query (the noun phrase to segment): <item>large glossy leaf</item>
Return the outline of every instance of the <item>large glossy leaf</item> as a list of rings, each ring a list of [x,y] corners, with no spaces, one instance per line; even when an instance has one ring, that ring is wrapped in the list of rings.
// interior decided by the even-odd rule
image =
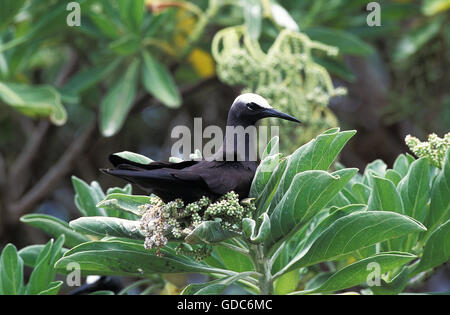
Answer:
[[[11,244],[7,244],[3,249],[1,253],[0,260],[0,295],[17,295],[22,293],[23,287],[23,260],[18,254],[15,246]]]
[[[408,253],[394,252],[389,253],[383,253],[367,258],[363,259],[345,267],[331,275],[325,282],[321,283],[318,287],[312,288],[309,290],[296,293],[322,293],[333,292],[355,286],[366,282],[372,271],[369,267],[374,263],[378,264],[380,268],[380,275],[386,272],[399,267],[407,263],[416,258],[416,256]]]
[[[214,251],[215,251],[225,267],[229,270],[240,272],[250,271],[254,270],[253,264],[249,258],[245,255],[241,253],[220,245],[216,245],[218,246],[214,246]]]
[[[57,295],[63,283],[63,281],[54,281],[49,284],[48,288],[38,293],[38,295]]]
[[[259,218],[261,222],[260,221],[257,228],[257,223],[255,220],[248,218],[244,218],[242,221],[242,227],[243,233],[248,240],[253,243],[260,243],[266,240],[270,233],[270,218],[266,213],[262,213],[264,214]]]
[[[21,217],[21,222],[23,222],[42,230],[48,234],[55,237],[59,237],[61,235],[65,235],[65,245],[68,247],[72,247],[85,242],[89,241],[90,239],[84,235],[74,231],[67,223],[61,220],[54,217],[42,214],[30,214]]]
[[[271,215],[270,220],[271,231],[269,239],[265,242],[267,247],[296,233],[304,223],[308,222],[312,217],[326,206],[356,173],[358,169],[344,169],[330,174],[324,171],[307,171],[297,174],[294,178],[290,187]]]
[[[260,196],[266,187],[266,186],[277,167],[281,159],[281,154],[277,154],[275,155],[271,155],[262,160],[257,170],[251,186],[250,192],[250,196]]]
[[[215,243],[223,241],[238,235],[239,234],[230,230],[226,230],[222,228],[220,222],[212,221],[205,221],[198,225],[191,234],[187,236],[185,240],[189,243],[193,244],[201,242],[208,243]]]
[[[314,241],[310,247],[302,250],[284,269],[280,274],[295,268],[303,267],[315,264],[324,261],[338,259],[353,252],[385,240],[402,236],[411,233],[419,233],[427,229],[417,221],[408,217],[394,212],[382,211],[364,211],[352,213],[337,220],[330,226]]]
[[[128,212],[138,216],[143,215],[138,211],[139,206],[145,205],[150,203],[150,197],[146,196],[135,195],[131,195],[119,193],[110,194],[103,200],[97,204],[97,207],[104,208],[110,210],[118,210]]]
[[[446,156],[444,163],[443,169],[439,171],[432,185],[431,192],[431,200],[430,204],[429,213],[426,226],[428,227],[430,234],[434,229],[434,228],[441,224],[450,218],[450,149],[447,149]]]
[[[31,245],[23,248],[18,252],[19,256],[23,259],[25,265],[30,267],[34,267],[36,265],[37,259],[42,251],[44,249],[45,245],[39,244],[34,244],[36,245]],[[61,248],[61,252],[60,253],[62,254],[68,250],[65,248]]]
[[[126,242],[116,241],[97,241],[82,244],[66,252],[62,258],[56,263],[55,267],[59,272],[67,273],[66,268],[69,263],[74,262],[79,263],[83,274],[86,275],[115,275],[144,277],[153,275],[155,273],[177,273],[181,272],[222,273],[228,273],[228,272],[199,263],[193,260],[174,255],[165,248],[161,248],[162,257],[158,257],[154,250],[147,250],[141,245]]]
[[[0,100],[26,115],[33,117],[49,117],[52,122],[57,125],[63,125],[67,119],[67,113],[61,102],[61,97],[55,88],[46,85],[38,86],[31,86],[23,84],[0,82]]]
[[[443,224],[436,229],[430,236],[424,248],[422,256],[419,263],[413,270],[414,274],[433,268],[449,261],[450,257],[450,220],[449,220]]]
[[[406,175],[409,169],[409,166],[410,162],[407,157],[403,154],[400,154],[396,159],[394,163],[393,169],[397,172],[403,177]]]
[[[51,264],[52,254],[53,240],[50,240],[46,245],[42,251],[38,256],[36,265],[31,274],[26,290],[26,294],[38,294],[43,291],[47,290],[49,286],[53,279],[54,275],[53,264]]]
[[[181,96],[171,75],[165,67],[146,51],[144,51],[143,54],[144,66],[142,70],[142,82],[147,91],[164,104],[169,107],[176,108],[181,105]]]
[[[246,273],[240,273],[235,275],[227,277],[204,283],[196,284],[190,284],[182,291],[181,295],[218,295],[222,293],[226,288],[235,282],[239,280],[248,276]]]
[[[404,214],[416,219],[421,222],[425,220],[428,201],[430,197],[430,165],[427,158],[421,158],[412,163],[406,176],[398,183],[398,190],[401,195],[404,207]]]
[[[347,131],[339,132],[339,128],[335,128],[327,131],[318,136],[317,138],[312,140],[295,151],[292,155],[287,158],[287,165],[281,178],[278,185],[273,188],[276,189],[275,193],[268,191],[264,193],[269,193],[269,196],[274,196],[270,200],[270,206],[268,210],[269,215],[281,200],[291,185],[294,176],[298,173],[309,170],[327,170],[331,165],[348,140],[357,132],[353,131]]]
[[[403,214],[404,210],[402,199],[395,186],[390,180],[382,178],[377,176],[373,176],[373,180],[374,184],[372,190],[368,203],[368,210],[383,210],[396,212]]]
[[[134,239],[144,239],[145,235],[141,232],[139,227],[140,223],[139,221],[134,221],[117,218],[109,217],[82,217],[77,219],[70,222],[70,225],[74,230],[84,234],[103,237],[108,236],[118,237]]]
[[[134,59],[122,77],[118,78],[117,82],[111,87],[102,101],[100,107],[100,128],[103,135],[107,137],[112,136],[118,132],[123,125],[135,98],[137,87],[137,82],[139,66],[139,59]]]
[[[100,193],[101,189],[99,189],[98,183],[93,182],[90,186],[82,180],[76,177],[77,176],[72,176],[72,182],[75,192],[75,203],[82,215],[87,216],[106,216],[106,212],[102,209],[95,206],[102,200],[104,196],[102,196],[103,192]]]

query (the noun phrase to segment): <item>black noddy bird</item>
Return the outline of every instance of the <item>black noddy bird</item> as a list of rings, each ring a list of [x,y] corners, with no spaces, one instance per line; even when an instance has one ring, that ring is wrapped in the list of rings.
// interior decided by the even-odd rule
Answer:
[[[256,145],[256,140],[247,133],[241,133],[233,131],[238,127],[246,128],[255,125],[261,119],[269,117],[275,117],[300,123],[298,119],[276,110],[262,97],[256,94],[246,93],[237,97],[229,110],[224,143],[212,159],[205,159],[198,161],[185,161],[177,163],[165,162],[152,162],[148,164],[143,164],[130,161],[113,154],[108,158],[115,167],[111,169],[101,169],[104,173],[119,177],[137,185],[146,192],[155,194],[167,203],[178,198],[182,199],[186,204],[196,201],[205,196],[214,201],[228,192],[233,191],[238,194],[241,200],[248,197],[250,187],[259,163],[256,158],[249,157],[250,148]],[[232,137],[235,141],[227,142]],[[240,144],[244,145],[244,151],[238,148],[243,148]]]

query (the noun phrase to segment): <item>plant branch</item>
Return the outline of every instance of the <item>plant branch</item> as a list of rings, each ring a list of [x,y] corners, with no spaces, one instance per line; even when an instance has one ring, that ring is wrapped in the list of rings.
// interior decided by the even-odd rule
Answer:
[[[14,203],[9,207],[11,220],[15,221],[23,214],[32,208],[53,189],[60,179],[68,173],[73,168],[74,162],[87,146],[96,131],[96,121],[92,121],[79,137],[75,138],[58,161],[39,181],[36,185],[21,198],[18,202]]]
[[[45,120],[40,122],[27,142],[24,148],[12,166],[8,176],[7,182],[14,182],[14,190],[10,191],[9,199],[13,200],[20,196],[25,189],[28,179],[27,173],[28,173],[30,164],[39,151],[46,134],[50,126],[49,121]]]

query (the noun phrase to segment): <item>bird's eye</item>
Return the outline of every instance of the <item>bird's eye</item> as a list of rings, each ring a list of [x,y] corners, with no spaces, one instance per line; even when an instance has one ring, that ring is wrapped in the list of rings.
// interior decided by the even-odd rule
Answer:
[[[253,111],[253,110],[257,110],[259,107],[259,105],[255,104],[257,103],[251,102],[246,104],[247,108]]]

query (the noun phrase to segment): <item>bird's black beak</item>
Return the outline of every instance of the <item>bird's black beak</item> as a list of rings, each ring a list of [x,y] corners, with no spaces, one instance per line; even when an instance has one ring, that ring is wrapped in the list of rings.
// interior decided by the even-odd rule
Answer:
[[[264,117],[274,117],[279,118],[290,121],[301,123],[301,121],[292,116],[276,110],[272,108],[267,108],[269,109],[264,109]]]

